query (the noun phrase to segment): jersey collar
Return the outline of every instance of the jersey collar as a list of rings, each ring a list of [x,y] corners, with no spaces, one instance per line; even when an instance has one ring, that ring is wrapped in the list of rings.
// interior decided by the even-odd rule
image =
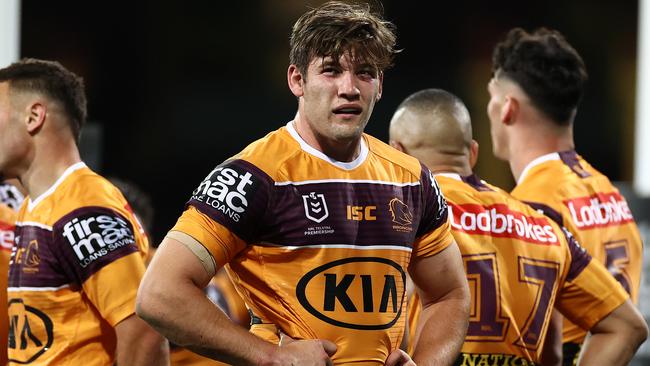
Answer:
[[[364,138],[361,138],[360,147],[360,155],[351,162],[341,162],[331,158],[313,147],[303,140],[294,127],[292,121],[289,121],[286,126],[289,133],[299,144],[303,150],[309,154],[314,156],[344,170],[352,170],[360,166],[366,159],[369,153],[369,150]]]
[[[546,154],[538,157],[529,162],[520,175],[517,181],[517,185],[521,183],[532,168],[545,162],[555,160],[560,160],[559,152],[554,152],[552,153]]]
[[[28,211],[30,212],[41,202],[46,198],[51,195],[64,180],[70,175],[74,172],[87,166],[84,162],[78,162],[68,167],[52,186],[51,186],[43,193],[40,196],[33,200],[28,196]]]

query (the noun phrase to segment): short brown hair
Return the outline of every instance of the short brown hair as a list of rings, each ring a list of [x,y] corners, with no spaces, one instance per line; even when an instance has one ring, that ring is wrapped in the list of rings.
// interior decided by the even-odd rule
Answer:
[[[310,61],[315,57],[323,57],[330,56],[336,61],[346,52],[353,53],[356,60],[366,62],[375,67],[377,71],[382,71],[391,66],[395,53],[396,37],[393,24],[383,19],[381,14],[372,10],[369,4],[350,4],[337,1],[330,1],[303,14],[294,24],[290,40],[290,63],[297,66],[298,70],[305,76]]]
[[[87,114],[87,104],[83,80],[57,62],[26,58],[0,70],[0,82],[8,82],[11,89],[23,91],[37,92],[59,103],[63,106],[71,130],[77,142],[79,138],[80,131],[86,120]]]
[[[588,77],[584,62],[576,50],[569,44],[561,33],[555,30],[541,28],[529,33],[520,28],[514,28],[507,34],[506,38],[495,47],[493,55],[493,73],[499,73],[518,84],[525,92],[536,107],[557,124],[562,126],[571,123],[571,118],[579,103],[582,98],[584,86]]]

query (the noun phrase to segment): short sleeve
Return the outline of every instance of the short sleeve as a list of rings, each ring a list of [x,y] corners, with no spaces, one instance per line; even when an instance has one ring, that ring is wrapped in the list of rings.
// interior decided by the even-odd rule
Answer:
[[[119,212],[107,207],[94,206],[76,209],[58,220],[53,227],[53,241],[57,250],[57,258],[62,271],[73,285],[81,288],[103,317],[113,325],[134,313],[136,292],[144,272],[144,259],[140,252],[139,247],[147,248],[147,243],[138,243],[137,240],[147,240],[134,233],[134,224]]]
[[[568,240],[570,256],[571,258],[566,281],[559,295],[556,305],[560,312],[572,322],[587,330],[601,320],[628,299],[628,295],[620,285],[607,271],[603,265],[593,260],[589,254],[582,248],[568,231],[563,228]]]
[[[435,179],[427,167],[422,164],[422,169],[420,181],[422,189],[422,214],[413,248],[415,256],[431,256],[436,254],[444,249],[452,243],[453,239],[450,228],[447,203]]]
[[[191,236],[202,244],[211,254],[219,266],[224,265],[248,244],[257,241],[266,219],[267,210],[271,196],[273,182],[269,176],[254,165],[244,160],[237,159],[227,161],[215,168],[199,185],[192,193],[191,197],[186,206],[186,210],[177,222],[172,231],[179,231]]]

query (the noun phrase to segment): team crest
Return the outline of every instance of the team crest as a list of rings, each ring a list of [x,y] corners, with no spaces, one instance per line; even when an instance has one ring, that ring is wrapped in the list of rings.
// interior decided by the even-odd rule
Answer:
[[[407,205],[403,202],[397,198],[393,198],[389,203],[389,208],[392,217],[392,221],[397,224],[402,226],[411,225],[413,220],[413,215],[411,211]]]
[[[327,206],[324,194],[317,194],[314,192],[312,192],[307,195],[302,195],[305,211],[306,217],[311,220],[315,222],[319,223],[326,219],[329,215]]]

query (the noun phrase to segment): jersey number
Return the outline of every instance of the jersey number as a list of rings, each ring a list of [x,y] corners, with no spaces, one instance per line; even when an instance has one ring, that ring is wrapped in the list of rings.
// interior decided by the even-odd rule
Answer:
[[[631,288],[629,279],[627,275],[624,271],[624,269],[629,263],[629,257],[627,247],[627,240],[624,239],[615,241],[605,242],[604,245],[606,257],[606,267],[612,275],[622,286],[628,294],[631,294]]]
[[[469,326],[466,340],[471,341],[492,342],[500,342],[505,339],[510,320],[504,316],[501,303],[502,299],[499,283],[499,273],[495,253],[481,254],[464,256],[468,281],[472,292],[472,300]],[[524,283],[537,288],[534,303],[520,332],[521,337],[514,343],[525,348],[535,349],[539,346],[542,332],[546,323],[550,316],[550,305],[553,301],[554,286],[559,272],[559,263],[519,257],[518,262],[519,282]]]

